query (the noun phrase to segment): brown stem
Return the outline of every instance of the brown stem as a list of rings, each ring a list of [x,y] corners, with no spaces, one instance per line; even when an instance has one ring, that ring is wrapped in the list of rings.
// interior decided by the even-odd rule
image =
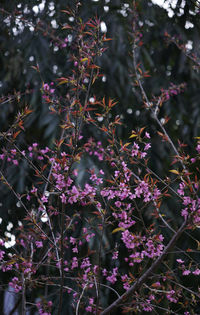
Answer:
[[[102,229],[100,237],[99,251],[98,256],[98,267],[97,284],[97,294],[96,311],[96,315],[98,315],[98,311],[100,299],[100,273],[101,261],[102,247],[103,237],[105,225],[105,219],[103,214],[102,216]]]
[[[26,287],[24,275],[22,272],[22,313],[20,314],[25,315],[26,315]]]
[[[60,293],[59,302],[58,315],[60,314],[61,315],[62,311],[63,294],[64,282],[64,204],[62,204],[61,222],[61,237],[60,242],[61,246],[60,249],[61,255],[60,253],[61,265],[61,270],[60,268],[61,274],[61,280]]]

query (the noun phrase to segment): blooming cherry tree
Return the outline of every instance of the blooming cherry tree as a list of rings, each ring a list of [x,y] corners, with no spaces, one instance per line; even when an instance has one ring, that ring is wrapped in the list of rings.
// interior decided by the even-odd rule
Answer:
[[[1,180],[11,191],[25,214],[23,221],[16,231],[16,245],[6,252],[4,239],[0,242],[0,265],[3,272],[9,273],[10,277],[9,287],[14,289],[23,315],[31,308],[39,314],[63,314],[63,306],[67,301],[70,310],[77,314],[108,314],[119,309],[128,313],[197,314],[199,293],[196,283],[200,270],[196,252],[200,247],[194,233],[200,226],[199,168],[197,164],[200,158],[200,141],[198,137],[194,155],[189,156],[176,141],[171,139],[159,117],[159,109],[167,100],[185,89],[185,85],[171,85],[168,90],[161,89],[161,96],[149,100],[143,87],[143,81],[147,75],[140,67],[136,52],[141,43],[141,38],[138,22],[136,4],[133,0],[131,35],[132,33],[134,82],[143,97],[143,106],[152,113],[152,118],[156,121],[161,142],[165,142],[173,152],[171,159],[174,169],[170,168],[164,178],[151,169],[151,135],[150,128],[141,126],[132,131],[127,141],[120,140],[117,135],[117,129],[121,122],[118,116],[110,121],[109,115],[116,104],[116,100],[94,97],[92,87],[101,76],[98,59],[104,52],[106,42],[110,40],[100,30],[100,21],[97,17],[85,22],[78,17],[78,3],[75,11],[69,8],[63,12],[73,17],[76,22],[74,26],[64,25],[63,30],[67,35],[73,34],[74,38],[69,59],[71,66],[71,76],[58,78],[53,82],[41,82],[41,94],[52,114],[59,118],[59,135],[51,147],[43,147],[36,142],[20,148],[16,141],[21,132],[25,131],[24,122],[32,111],[27,107],[17,115],[15,124],[7,131],[0,134],[1,140],[8,144],[0,153],[1,168],[0,172]],[[17,168],[25,160],[34,174],[31,186],[22,194],[17,193],[7,178],[4,166]],[[177,214],[177,222],[172,222],[164,206],[166,199],[170,201]],[[194,248],[184,248],[184,241],[189,238],[194,238]],[[83,131],[90,127],[95,131],[94,136],[87,138]],[[189,287],[183,283],[186,277],[192,277],[194,285]],[[89,170],[85,165],[86,160],[94,161]],[[63,49],[71,43],[66,40],[59,46]],[[79,180],[80,172],[84,169],[84,181]],[[64,93],[64,101],[58,95]],[[170,264],[169,255],[174,257]],[[38,74],[40,69],[35,67]],[[103,121],[98,117],[104,117]]]

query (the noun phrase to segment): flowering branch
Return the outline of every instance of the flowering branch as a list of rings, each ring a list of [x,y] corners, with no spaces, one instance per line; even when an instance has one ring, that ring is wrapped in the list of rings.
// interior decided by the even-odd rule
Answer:
[[[185,220],[180,227],[176,233],[175,233],[170,241],[165,248],[162,253],[152,264],[150,268],[146,270],[142,276],[137,280],[135,281],[134,285],[129,288],[121,297],[116,300],[108,307],[103,311],[102,310],[101,315],[109,314],[112,311],[116,309],[119,305],[124,303],[134,292],[140,289],[143,284],[162,262],[165,257],[173,247],[176,243],[183,233],[187,225],[188,221],[186,220]]]

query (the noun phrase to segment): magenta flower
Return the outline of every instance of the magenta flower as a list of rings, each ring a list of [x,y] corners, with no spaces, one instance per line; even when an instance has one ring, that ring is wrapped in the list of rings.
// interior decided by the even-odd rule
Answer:
[[[35,244],[37,248],[42,248],[43,246],[43,242],[41,241],[36,241]]]

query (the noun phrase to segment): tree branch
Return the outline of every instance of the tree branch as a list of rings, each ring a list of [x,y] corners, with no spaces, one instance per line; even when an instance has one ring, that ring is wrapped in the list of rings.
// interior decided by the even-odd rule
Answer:
[[[101,315],[109,314],[112,311],[119,307],[119,305],[124,303],[136,290],[140,289],[142,285],[149,277],[161,263],[165,257],[174,245],[175,245],[177,241],[183,233],[188,221],[186,220],[185,220],[180,227],[176,233],[175,233],[170,241],[160,256],[154,261],[149,269],[135,282],[133,286],[131,286],[121,297],[116,300],[102,312],[101,311]]]

